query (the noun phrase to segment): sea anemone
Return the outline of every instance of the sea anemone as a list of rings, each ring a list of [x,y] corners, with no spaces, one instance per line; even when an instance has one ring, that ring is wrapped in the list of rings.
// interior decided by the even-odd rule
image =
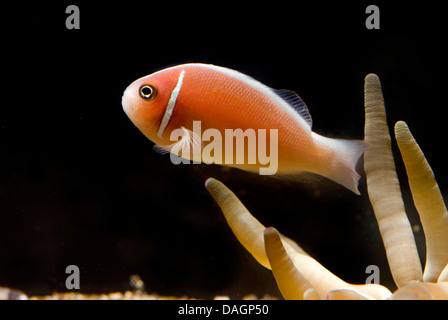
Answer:
[[[280,291],[285,299],[436,299],[448,299],[448,214],[433,173],[422,152],[409,130],[405,122],[400,121],[395,124],[395,136],[404,162],[415,207],[419,214],[426,240],[426,264],[423,273],[411,226],[406,214],[391,148],[391,140],[389,132],[380,81],[376,74],[368,74],[365,79],[365,140],[369,145],[364,156],[364,162],[369,198],[376,216],[391,272],[398,289],[393,293],[383,285],[370,283],[359,285],[347,283],[332,273],[304,251],[292,240],[280,234],[275,228],[263,226],[245,207],[232,191],[219,181],[210,177],[204,185],[220,207],[231,229],[239,241],[262,266],[271,269]]]

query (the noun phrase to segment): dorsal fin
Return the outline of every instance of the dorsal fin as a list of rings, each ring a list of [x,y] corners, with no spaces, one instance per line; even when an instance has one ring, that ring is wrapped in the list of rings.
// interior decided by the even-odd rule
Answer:
[[[306,105],[303,101],[294,91],[281,89],[272,89],[275,94],[276,94],[284,100],[298,113],[299,113],[302,118],[308,123],[311,129],[312,126],[312,119],[307,106]]]

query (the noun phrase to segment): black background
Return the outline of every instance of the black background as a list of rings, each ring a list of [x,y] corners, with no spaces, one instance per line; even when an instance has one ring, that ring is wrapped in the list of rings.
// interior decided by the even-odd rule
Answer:
[[[61,2],[56,4],[26,3],[1,8],[1,24],[2,98],[0,107],[0,285],[18,288],[29,294],[46,294],[65,290],[65,267],[73,263],[81,269],[81,291],[98,293],[129,289],[129,275],[138,274],[145,281],[147,290],[158,294],[204,298],[223,295],[239,298],[250,293],[280,295],[270,271],[263,268],[242,248],[228,227],[220,211],[203,186],[205,179],[212,176],[226,183],[263,224],[275,227],[295,240],[325,266],[346,281],[362,284],[366,277],[365,268],[372,263],[380,266],[382,283],[394,289],[381,240],[366,191],[364,173],[360,183],[361,197],[324,179],[316,183],[292,183],[217,166],[195,165],[174,166],[166,157],[155,153],[150,142],[132,124],[121,109],[121,97],[124,90],[135,79],[172,65],[190,62],[212,63],[241,71],[272,87],[295,90],[305,100],[313,117],[315,132],[328,136],[362,140],[364,123],[363,80],[368,73],[377,73],[382,81],[390,129],[397,120],[406,120],[435,172],[442,191],[446,195],[448,175],[445,158],[446,58],[446,26],[441,8],[428,2],[385,4],[377,1],[381,14],[381,30],[367,30],[365,24],[367,3],[286,2],[258,3],[156,3],[147,1],[142,3],[124,2]],[[419,223],[408,188],[401,159],[396,156],[406,207],[413,226]],[[71,3],[80,7],[81,30],[67,30],[65,9]],[[423,231],[416,229],[416,237],[422,260],[425,254]]]

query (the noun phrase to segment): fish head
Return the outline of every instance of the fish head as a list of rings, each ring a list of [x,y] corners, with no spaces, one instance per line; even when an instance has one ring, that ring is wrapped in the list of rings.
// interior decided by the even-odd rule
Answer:
[[[176,85],[179,76],[179,72],[175,72],[175,70],[167,70],[159,72],[137,79],[127,87],[122,96],[122,106],[124,111],[136,127],[148,138],[157,144],[163,143],[163,139],[157,134],[170,98],[171,93]]]

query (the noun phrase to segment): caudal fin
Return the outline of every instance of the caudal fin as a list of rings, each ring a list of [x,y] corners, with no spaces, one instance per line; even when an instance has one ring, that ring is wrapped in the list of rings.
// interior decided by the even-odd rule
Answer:
[[[329,167],[325,169],[326,173],[325,176],[330,179],[340,184],[350,190],[359,195],[358,184],[360,176],[356,170],[356,166],[360,157],[368,146],[366,142],[353,140],[333,139],[325,138],[328,139],[327,143],[333,151],[333,158]]]

